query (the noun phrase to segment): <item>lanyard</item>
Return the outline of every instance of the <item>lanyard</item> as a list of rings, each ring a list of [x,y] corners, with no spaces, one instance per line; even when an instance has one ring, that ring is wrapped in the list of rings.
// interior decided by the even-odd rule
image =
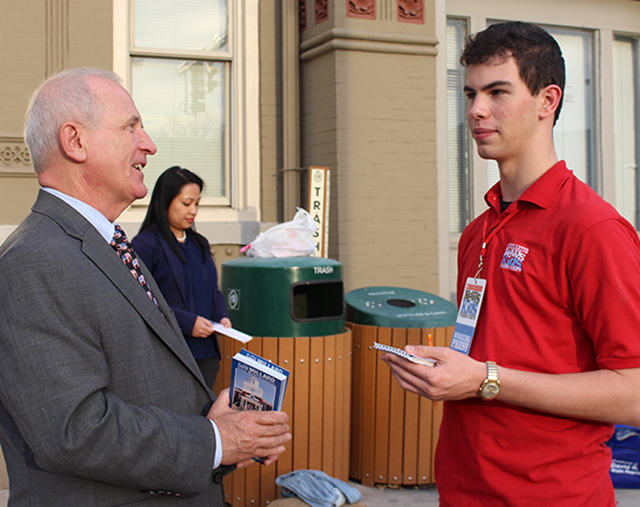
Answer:
[[[483,260],[486,253],[487,246],[490,240],[512,219],[513,219],[522,208],[521,202],[516,203],[516,210],[505,218],[495,227],[491,231],[487,237],[487,229],[489,212],[485,216],[483,230],[483,240],[477,272],[474,278],[478,278],[483,268]]]

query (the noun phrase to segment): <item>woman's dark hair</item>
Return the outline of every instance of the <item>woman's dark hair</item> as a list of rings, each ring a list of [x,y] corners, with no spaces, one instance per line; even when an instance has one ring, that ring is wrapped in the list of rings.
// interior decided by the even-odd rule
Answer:
[[[193,183],[197,184],[202,192],[204,184],[201,178],[187,169],[176,166],[172,166],[164,171],[157,180],[152,193],[150,203],[145,217],[140,228],[139,233],[153,227],[160,231],[174,253],[184,262],[184,257],[180,251],[175,235],[171,230],[168,218],[168,209],[171,203],[179,194],[181,190],[185,185]],[[204,258],[210,247],[206,239],[191,228],[185,231],[196,243],[200,249]]]
[[[565,83],[565,64],[560,47],[555,39],[545,30],[538,26],[529,23],[519,22],[508,22],[491,25],[475,35],[469,37],[459,60],[463,66],[490,63],[494,60],[505,59],[510,56],[514,58],[518,68],[520,77],[534,96],[547,86],[553,84],[557,85],[561,88],[563,95],[555,112],[554,125],[558,118],[562,105]]]

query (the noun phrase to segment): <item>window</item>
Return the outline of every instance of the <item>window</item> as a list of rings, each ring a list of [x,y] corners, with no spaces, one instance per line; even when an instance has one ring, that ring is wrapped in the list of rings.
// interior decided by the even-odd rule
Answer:
[[[545,27],[560,45],[565,60],[566,76],[563,104],[559,119],[554,129],[554,140],[557,154],[560,159],[566,160],[568,167],[582,180],[597,190],[595,144],[595,107],[593,49],[593,35],[590,31],[562,29]]]
[[[229,76],[232,63],[228,33],[227,0],[135,0],[132,7],[131,88],[132,95],[142,115],[146,129],[158,147],[158,153],[150,159],[146,170],[147,182],[150,188],[161,172],[173,165],[185,167],[197,173],[205,182],[203,197],[216,204],[229,204],[229,139]]]
[[[637,228],[640,223],[638,205],[639,185],[638,161],[640,148],[640,85],[639,68],[640,64],[638,39],[615,37],[613,46],[614,56],[613,61],[614,95],[615,179],[615,190],[617,210]]]
[[[470,136],[466,121],[466,98],[462,92],[466,77],[465,68],[458,62],[467,33],[467,28],[464,20],[448,19],[446,30],[447,103],[447,128],[449,205],[449,232],[461,232],[470,221],[472,217],[470,156]]]

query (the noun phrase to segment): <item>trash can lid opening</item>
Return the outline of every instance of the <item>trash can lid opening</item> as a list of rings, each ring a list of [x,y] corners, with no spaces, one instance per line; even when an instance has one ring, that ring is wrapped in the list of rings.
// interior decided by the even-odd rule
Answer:
[[[411,308],[416,306],[414,302],[408,300],[402,299],[389,299],[388,301],[387,299],[387,304],[398,307],[403,308]]]

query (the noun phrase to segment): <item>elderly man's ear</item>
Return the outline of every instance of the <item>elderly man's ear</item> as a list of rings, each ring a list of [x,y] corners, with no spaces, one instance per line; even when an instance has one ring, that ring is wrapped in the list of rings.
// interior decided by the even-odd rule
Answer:
[[[75,123],[71,122],[65,122],[61,127],[59,131],[59,141],[62,153],[70,159],[78,163],[82,163],[86,161],[87,156],[86,147],[86,140],[83,135],[82,127]]]

